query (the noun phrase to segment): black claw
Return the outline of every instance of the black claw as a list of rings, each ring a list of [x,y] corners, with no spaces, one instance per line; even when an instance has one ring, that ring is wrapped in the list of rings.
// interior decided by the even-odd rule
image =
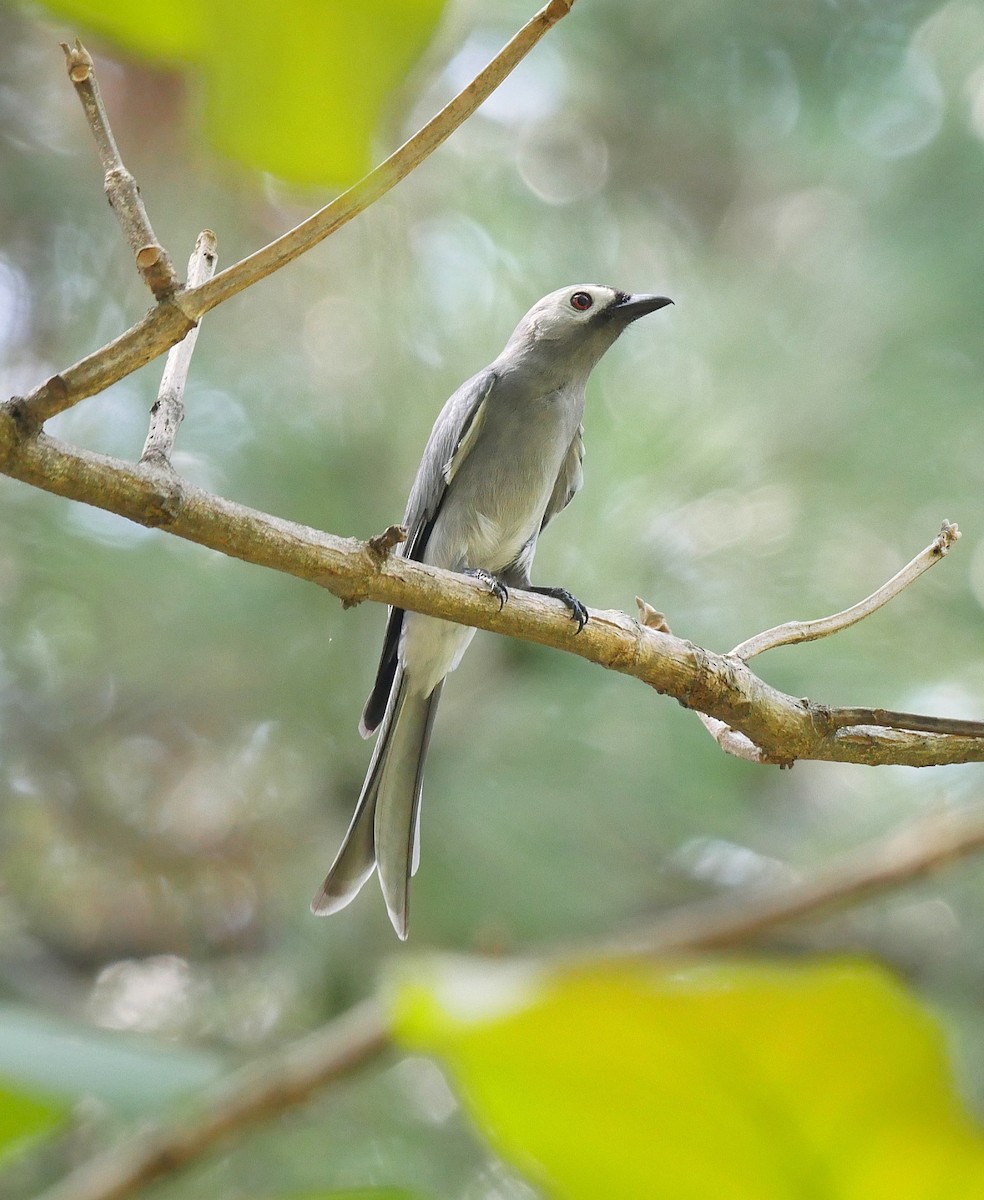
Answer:
[[[489,591],[499,602],[499,612],[508,598],[508,589],[499,578],[480,568],[466,569],[463,573],[474,578],[485,585]]]
[[[588,613],[584,604],[564,588],[554,587],[540,587],[530,586],[528,590],[537,594],[545,595],[559,600],[570,610],[571,618],[577,622],[578,627],[576,632],[580,633],[588,621]]]

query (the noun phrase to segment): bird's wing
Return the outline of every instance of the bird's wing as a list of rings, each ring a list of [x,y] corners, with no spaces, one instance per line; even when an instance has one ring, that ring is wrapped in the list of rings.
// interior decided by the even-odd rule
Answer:
[[[541,523],[541,531],[555,515],[564,509],[582,485],[583,479],[582,463],[584,455],[583,426],[579,426],[564,459]]]
[[[486,405],[498,379],[494,370],[487,368],[466,382],[449,398],[436,421],[425,449],[409,497],[403,522],[409,534],[400,551],[405,558],[421,560],[431,532],[447,493],[462,464],[474,445],[485,418]],[[397,655],[403,618],[403,609],[390,608],[376,680],[365,706],[360,724],[360,733],[366,738],[377,728],[384,715],[397,668]]]
[[[466,458],[474,446],[484,422],[488,402],[498,378],[494,371],[487,369],[461,386],[446,403],[435,424],[424,452],[408,501],[404,522],[409,532],[404,553],[409,558],[420,559],[447,492]]]

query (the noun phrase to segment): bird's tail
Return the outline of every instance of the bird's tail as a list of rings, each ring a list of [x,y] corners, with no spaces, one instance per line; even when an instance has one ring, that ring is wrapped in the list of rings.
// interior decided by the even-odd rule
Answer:
[[[426,697],[414,691],[403,670],[399,670],[354,815],[338,854],[311,906],[314,913],[325,916],[348,905],[377,867],[388,914],[398,935],[405,940],[408,934],[409,883],[419,860],[418,821],[424,762],[443,681]]]

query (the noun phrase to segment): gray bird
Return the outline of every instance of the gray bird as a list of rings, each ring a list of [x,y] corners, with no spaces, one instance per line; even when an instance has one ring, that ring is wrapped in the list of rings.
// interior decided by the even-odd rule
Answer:
[[[408,536],[400,551],[405,557],[443,569],[476,575],[503,605],[510,586],[554,597],[565,604],[581,630],[588,618],[584,606],[564,588],[532,586],[529,574],[540,532],[582,486],[582,423],[586,384],[591,370],[631,322],[673,302],[656,295],[631,295],[605,286],[575,285],[547,294],[523,317],[498,358],[466,382],[447,400],[430,434],[403,516]],[[381,729],[355,811],[341,847],[311,908],[324,916],[345,907],[377,869],[389,917],[401,940],[408,936],[409,883],[419,861],[418,822],[424,760],[445,676],[457,666],[475,631],[471,628],[391,607],[375,684],[366,704],[359,729],[364,738]]]

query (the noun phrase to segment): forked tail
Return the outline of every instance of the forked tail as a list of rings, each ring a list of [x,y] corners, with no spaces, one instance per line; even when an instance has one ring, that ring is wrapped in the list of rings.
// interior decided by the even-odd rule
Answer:
[[[355,811],[338,854],[311,906],[314,913],[326,916],[348,905],[377,867],[389,916],[398,935],[405,940],[408,934],[409,884],[419,859],[418,834],[420,802],[424,762],[443,681],[426,697],[412,690],[412,683],[400,668]]]

